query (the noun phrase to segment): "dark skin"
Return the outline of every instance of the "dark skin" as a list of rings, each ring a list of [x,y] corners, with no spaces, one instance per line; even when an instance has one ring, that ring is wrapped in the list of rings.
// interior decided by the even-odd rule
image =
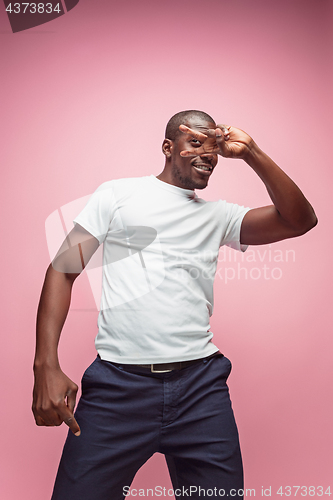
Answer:
[[[165,167],[163,171],[157,178],[165,182],[187,189],[203,189],[207,186],[209,178],[212,172],[202,171],[201,172],[193,167],[203,165],[214,169],[218,161],[218,154],[203,153],[199,156],[195,154],[194,156],[183,157],[179,154],[184,150],[191,150],[196,151],[201,146],[202,142],[195,137],[190,133],[179,132],[178,136],[174,142],[168,139],[163,140],[162,149],[166,158]],[[186,125],[191,126],[194,130],[203,134],[207,133],[209,129],[215,129],[216,125],[212,122],[207,122],[197,117],[187,120]]]
[[[262,207],[250,210],[244,217],[241,228],[241,243],[249,245],[266,244],[301,235],[308,231],[316,225],[317,219],[312,207],[296,184],[277,166],[275,162],[262,151],[248,134],[238,128],[225,125],[217,125],[197,117],[193,117],[179,127],[182,134],[177,136],[175,142],[165,138],[162,149],[166,157],[164,171],[157,177],[161,180],[186,189],[202,189],[206,187],[216,165],[218,155],[228,158],[242,159],[254,170],[264,183],[273,203],[272,205]],[[194,165],[209,164],[214,168],[211,172],[205,171],[199,172]]]
[[[311,206],[295,183],[259,148],[250,136],[240,129],[225,125],[216,125],[200,118],[195,117],[187,120],[180,128],[180,132],[174,141],[165,138],[162,148],[165,158],[165,166],[158,179],[184,189],[204,189],[217,164],[218,156],[241,159],[251,167],[264,183],[272,201],[271,205],[250,210],[244,217],[241,228],[241,244],[265,244],[301,235],[316,225],[317,219]],[[73,283],[98,247],[98,240],[85,230],[77,225],[71,232],[47,271],[38,309],[36,351],[34,365],[35,380],[32,409],[37,426],[58,426],[64,421],[76,436],[80,436],[80,428],[73,415],[78,387],[62,371],[59,363],[57,349],[61,331],[69,310]]]
[[[98,240],[77,224],[65,240],[56,257],[47,270],[38,309],[36,333],[36,351],[34,363],[34,373],[35,379],[32,409],[37,426],[58,426],[65,422],[76,436],[80,436],[80,428],[73,414],[78,386],[65,375],[61,369],[58,357],[58,345],[62,328],[66,319],[70,305],[72,289],[75,280],[83,269],[80,251],[83,258],[83,266],[87,264],[99,245]],[[63,252],[63,248],[68,248],[68,242],[70,246],[69,250]]]

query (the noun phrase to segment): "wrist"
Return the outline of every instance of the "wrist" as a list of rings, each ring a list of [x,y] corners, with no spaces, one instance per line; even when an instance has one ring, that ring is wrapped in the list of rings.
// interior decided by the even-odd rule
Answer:
[[[33,367],[33,371],[35,372],[41,370],[47,369],[52,370],[59,370],[60,368],[59,360],[57,355],[53,355],[53,356],[42,357],[36,356],[34,360]]]
[[[247,149],[243,157],[243,160],[250,166],[254,165],[260,156],[263,152],[262,151],[256,143],[251,139],[250,143],[248,144]]]

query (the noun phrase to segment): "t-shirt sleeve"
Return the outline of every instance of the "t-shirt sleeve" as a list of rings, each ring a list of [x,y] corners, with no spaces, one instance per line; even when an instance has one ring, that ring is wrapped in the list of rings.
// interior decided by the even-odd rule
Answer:
[[[243,219],[245,215],[250,209],[250,208],[230,203],[220,200],[222,212],[223,228],[222,236],[220,246],[226,245],[232,248],[243,252],[247,249],[248,245],[242,245],[240,242],[240,234],[241,226]]]
[[[112,185],[112,181],[106,182],[99,186],[89,199],[85,207],[73,221],[75,225],[78,224],[88,231],[90,233],[98,240],[101,245],[105,239],[115,210],[114,195]]]

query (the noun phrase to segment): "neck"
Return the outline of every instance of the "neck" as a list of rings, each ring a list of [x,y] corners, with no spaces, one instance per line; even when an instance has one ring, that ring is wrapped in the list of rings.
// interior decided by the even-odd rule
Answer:
[[[185,185],[180,181],[182,180],[175,179],[172,175],[172,173],[170,169],[164,168],[164,169],[156,178],[162,181],[180,188],[184,189],[193,190],[194,192],[194,188],[191,188]]]

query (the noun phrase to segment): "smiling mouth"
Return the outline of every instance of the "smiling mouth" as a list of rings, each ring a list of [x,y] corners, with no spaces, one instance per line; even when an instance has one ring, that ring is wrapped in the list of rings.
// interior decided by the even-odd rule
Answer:
[[[193,164],[192,166],[197,170],[203,172],[211,172],[213,169],[214,168],[210,165],[208,164]]]

